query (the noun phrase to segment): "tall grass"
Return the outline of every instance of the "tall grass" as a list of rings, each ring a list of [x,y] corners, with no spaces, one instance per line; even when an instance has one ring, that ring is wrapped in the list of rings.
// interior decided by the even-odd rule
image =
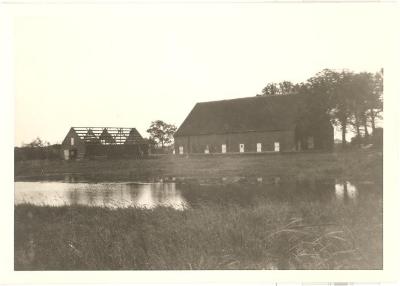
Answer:
[[[150,210],[132,208],[116,210],[78,206],[66,207],[39,207],[28,205],[15,206],[15,270],[23,270],[148,269],[382,269],[382,201],[369,201],[362,204],[336,202],[328,205],[315,202],[281,203],[260,203],[245,207],[235,204],[224,205],[209,203],[183,211],[178,211],[168,208],[158,208]]]

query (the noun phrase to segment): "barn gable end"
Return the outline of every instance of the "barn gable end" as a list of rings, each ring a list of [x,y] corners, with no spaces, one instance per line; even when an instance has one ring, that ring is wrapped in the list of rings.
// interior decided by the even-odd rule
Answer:
[[[125,141],[125,144],[144,144],[145,142],[141,135],[140,134],[136,129],[137,128],[132,128],[128,136]]]
[[[112,135],[108,132],[106,128],[104,128],[100,136],[99,137],[101,143],[104,144],[114,144],[115,142],[115,140]]]

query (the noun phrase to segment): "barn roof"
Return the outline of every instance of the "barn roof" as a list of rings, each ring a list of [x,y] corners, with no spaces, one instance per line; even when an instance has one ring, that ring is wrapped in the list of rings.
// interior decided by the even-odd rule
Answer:
[[[298,95],[281,95],[277,96],[260,96],[208,102],[197,103],[177,131],[174,136],[233,133],[255,131],[275,131],[292,130],[301,113],[301,109],[304,98]]]
[[[99,143],[103,144],[102,140],[104,140],[104,143],[120,145],[121,144],[142,144],[146,142],[135,128],[113,127],[72,127],[71,129],[76,133],[78,137],[86,143]]]

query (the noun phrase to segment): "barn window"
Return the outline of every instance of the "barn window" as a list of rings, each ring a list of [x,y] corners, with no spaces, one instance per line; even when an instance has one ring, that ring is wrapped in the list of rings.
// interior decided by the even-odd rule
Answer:
[[[280,150],[280,143],[278,142],[274,142],[274,150],[275,152],[279,152]]]
[[[179,154],[183,154],[183,146],[179,146]]]
[[[204,151],[205,154],[209,154],[209,146],[207,145]]]
[[[222,153],[226,153],[226,144],[222,144],[221,147],[221,151]]]
[[[257,143],[257,152],[262,152],[262,144],[261,143]]]
[[[101,139],[101,144],[106,144],[106,140],[105,139]]]
[[[307,138],[307,145],[308,149],[314,149],[314,138],[311,136]]]
[[[239,144],[239,152],[242,153],[244,152],[244,144]]]
[[[75,145],[74,144],[74,137],[71,137],[71,146]]]

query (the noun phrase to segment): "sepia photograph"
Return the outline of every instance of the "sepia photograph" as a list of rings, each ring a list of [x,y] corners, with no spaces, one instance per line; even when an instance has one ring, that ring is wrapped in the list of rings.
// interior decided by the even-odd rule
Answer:
[[[384,270],[384,174],[383,170],[387,60],[386,47],[393,45],[392,38],[382,30],[393,18],[388,10],[366,3],[336,5],[329,3],[216,2],[91,2],[8,4],[14,10],[10,32],[12,47],[14,120],[13,156],[14,166],[13,199],[13,271],[163,270],[263,270],[267,273],[274,270]]]

